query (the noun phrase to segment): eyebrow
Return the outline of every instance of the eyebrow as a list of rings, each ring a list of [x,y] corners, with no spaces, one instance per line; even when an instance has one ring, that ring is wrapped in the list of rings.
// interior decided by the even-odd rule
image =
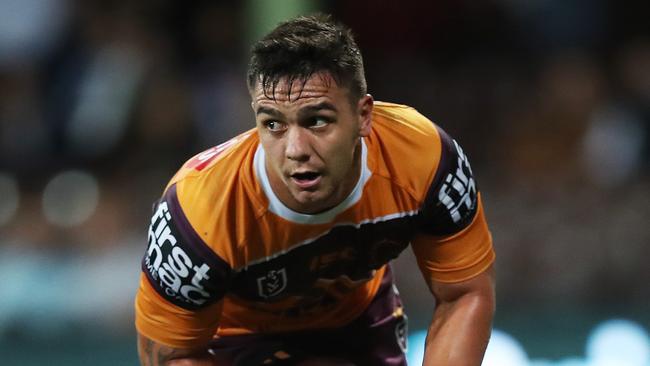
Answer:
[[[323,102],[313,105],[308,105],[301,109],[301,113],[303,111],[311,111],[309,112],[324,110],[330,110],[335,112],[339,111],[338,110],[335,105],[329,102]]]
[[[256,114],[256,115],[265,114],[267,114],[276,117],[282,117],[283,115],[282,113],[275,109],[269,107],[261,106],[257,109]]]
[[[328,110],[337,113],[338,111],[335,105],[329,102],[322,102],[320,103],[306,106],[300,109],[298,113],[299,118],[303,118],[310,115],[310,114],[324,110]]]
[[[322,102],[313,105],[309,105],[302,108],[300,110],[298,113],[301,117],[305,115],[323,110],[327,110],[335,112],[339,112],[335,105],[329,102]],[[283,114],[279,111],[273,108],[264,106],[260,106],[256,111],[256,115],[265,114],[275,117],[283,117]]]

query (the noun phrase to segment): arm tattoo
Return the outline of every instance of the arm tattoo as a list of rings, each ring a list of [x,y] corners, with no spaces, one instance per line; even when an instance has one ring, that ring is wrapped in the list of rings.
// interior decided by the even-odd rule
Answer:
[[[183,351],[178,350],[161,345],[145,337],[139,337],[138,346],[138,350],[140,361],[142,366],[158,366],[165,365],[169,361],[177,357],[182,355]]]

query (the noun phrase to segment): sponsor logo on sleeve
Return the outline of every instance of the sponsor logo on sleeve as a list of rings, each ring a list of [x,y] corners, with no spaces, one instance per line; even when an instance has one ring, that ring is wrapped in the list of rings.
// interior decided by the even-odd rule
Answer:
[[[144,258],[144,267],[149,274],[159,292],[172,302],[182,307],[196,308],[202,305],[211,298],[211,294],[206,290],[205,281],[210,280],[210,267],[188,246],[178,240],[179,236],[171,215],[167,202],[162,201],[158,206],[152,218],[148,234],[149,245]]]
[[[477,194],[475,182],[472,175],[472,171],[468,159],[460,147],[454,139],[454,144],[458,154],[457,161],[457,168],[455,172],[449,173],[446,177],[438,195],[438,199],[446,208],[454,223],[457,223],[464,219],[466,215],[474,210],[477,199]]]

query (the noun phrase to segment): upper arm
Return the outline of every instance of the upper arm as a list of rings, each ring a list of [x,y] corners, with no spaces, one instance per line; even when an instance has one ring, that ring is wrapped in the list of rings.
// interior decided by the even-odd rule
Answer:
[[[443,282],[432,280],[430,286],[432,292],[438,303],[448,303],[453,302],[466,295],[470,295],[479,297],[493,304],[494,302],[494,268],[491,266],[485,270],[472,278],[459,282]]]
[[[175,186],[171,186],[155,207],[148,235],[149,243],[142,262],[142,273],[135,304],[136,316],[136,327],[141,334],[161,344],[176,348],[191,348],[197,345],[206,344],[213,336],[218,324],[222,306],[222,298],[227,290],[230,273],[230,266],[206,245],[194,231],[188,221],[179,203],[176,193]]]
[[[492,239],[487,225],[481,200],[468,159],[458,143],[452,139],[443,131],[439,129],[441,140],[441,157],[435,174],[418,215],[418,233],[412,242],[412,247],[420,268],[432,290],[435,283],[460,283],[471,279],[486,271],[494,261],[495,256],[492,244]]]

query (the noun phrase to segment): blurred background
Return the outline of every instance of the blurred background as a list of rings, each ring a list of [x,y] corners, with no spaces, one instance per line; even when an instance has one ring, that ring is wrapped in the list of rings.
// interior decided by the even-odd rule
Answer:
[[[151,207],[176,169],[189,157],[255,125],[244,80],[249,46],[282,19],[317,11],[330,12],[353,29],[365,58],[369,89],[375,99],[411,105],[450,132],[468,153],[483,196],[497,253],[498,309],[486,365],[650,365],[650,144],[650,2],[603,0],[490,0],[374,1],[279,0],[213,1],[0,0],[0,353],[2,365],[136,365],[133,302]],[[394,264],[410,320],[411,358],[417,365],[423,331],[429,322],[434,303],[408,251]]]

